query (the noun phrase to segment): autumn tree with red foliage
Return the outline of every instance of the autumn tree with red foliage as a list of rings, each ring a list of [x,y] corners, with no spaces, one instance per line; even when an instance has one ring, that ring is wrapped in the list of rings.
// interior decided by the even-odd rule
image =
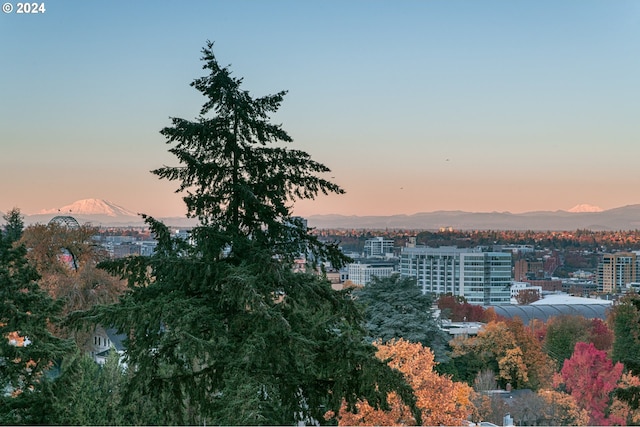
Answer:
[[[493,310],[489,313],[480,305],[469,304],[464,298],[450,295],[440,296],[437,302],[437,306],[441,311],[443,316],[447,317],[454,322],[488,322],[496,319],[496,314]]]
[[[589,411],[590,425],[600,425],[621,424],[624,420],[606,416],[606,410],[611,401],[610,394],[616,388],[624,366],[620,363],[613,364],[604,351],[598,350],[592,343],[578,342],[570,359],[565,360],[563,367],[560,373],[566,390],[572,395],[581,407]]]
[[[592,318],[589,333],[589,338],[591,343],[593,343],[596,349],[604,351],[609,352],[612,348],[614,337],[613,331],[609,328],[605,322],[598,318]]]

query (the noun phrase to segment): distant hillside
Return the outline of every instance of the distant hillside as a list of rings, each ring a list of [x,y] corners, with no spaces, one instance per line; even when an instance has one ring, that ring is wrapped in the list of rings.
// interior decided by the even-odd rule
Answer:
[[[640,204],[601,211],[595,206],[579,205],[568,211],[542,211],[514,214],[507,212],[492,212],[478,213],[459,211],[440,211],[408,215],[374,216],[312,215],[307,218],[309,226],[317,228],[398,229],[416,229],[435,230],[444,227],[462,230],[537,230],[541,231],[587,229],[598,231],[632,230],[640,229]],[[88,223],[98,226],[143,226],[144,222],[140,216],[127,209],[108,201],[97,199],[85,199],[60,208],[44,210],[38,214],[25,217],[25,224],[46,223],[56,215],[70,215],[76,218],[80,224]],[[190,227],[197,224],[197,220],[184,217],[156,218],[168,225],[176,227]]]
[[[377,216],[314,215],[307,218],[309,226],[317,228],[354,228],[383,229],[387,228],[400,229],[417,229],[436,230],[442,227],[449,227],[460,230],[551,230],[564,230],[587,229],[598,231],[633,230],[640,229],[640,204],[596,212],[541,211],[516,214],[505,212],[475,213],[459,211],[440,211],[407,215]]]

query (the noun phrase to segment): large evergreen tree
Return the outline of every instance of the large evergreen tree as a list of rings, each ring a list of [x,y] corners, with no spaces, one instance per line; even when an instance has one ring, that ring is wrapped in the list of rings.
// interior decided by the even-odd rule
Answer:
[[[69,343],[54,336],[47,327],[55,322],[60,310],[60,304],[51,299],[47,293],[39,288],[37,281],[39,277],[36,271],[26,260],[26,250],[24,246],[17,244],[16,239],[20,237],[22,221],[18,210],[14,210],[8,219],[8,223],[0,233],[0,424],[20,424],[47,423],[46,416],[43,410],[47,405],[49,398],[45,392],[47,376],[54,364],[59,361],[71,347]]]
[[[449,337],[439,326],[434,316],[432,307],[433,301],[429,294],[423,294],[421,290],[416,284],[415,279],[396,275],[388,278],[374,278],[369,284],[355,292],[356,301],[365,307],[366,327],[372,339],[379,339],[385,342],[401,338],[409,342],[418,343],[430,348],[434,353],[438,362],[446,361],[447,344]]]
[[[341,189],[320,176],[329,170],[304,152],[281,146],[292,140],[280,126],[269,123],[269,115],[278,109],[285,93],[256,98],[240,87],[243,80],[232,76],[228,68],[219,66],[209,42],[203,50],[204,69],[209,73],[191,84],[207,98],[196,121],[174,118],[172,126],[161,130],[181,166],[166,166],[152,172],[161,178],[178,181],[189,215],[198,218],[201,224],[192,231],[190,244],[172,237],[167,227],[152,218],[146,218],[159,243],[154,256],[130,258],[107,267],[128,279],[130,288],[118,305],[102,306],[83,314],[81,318],[113,326],[130,335],[126,343],[128,364],[134,368],[129,392],[174,399],[166,410],[173,412],[170,422],[222,424],[293,424],[299,422],[325,422],[324,414],[332,409],[336,414],[344,398],[352,408],[358,398],[366,398],[372,405],[385,407],[387,393],[394,390],[415,409],[413,393],[400,374],[375,357],[375,348],[365,340],[361,313],[348,292],[334,292],[325,277],[292,271],[292,259],[303,254],[314,263],[326,259],[338,267],[346,260],[334,245],[324,244],[308,232],[301,220],[293,218],[291,209],[294,199],[315,197],[319,193],[342,193]]]
[[[11,241],[18,241],[22,234],[24,226],[23,218],[19,209],[18,208],[14,208],[4,215],[2,216],[6,223],[3,227],[5,238]]]

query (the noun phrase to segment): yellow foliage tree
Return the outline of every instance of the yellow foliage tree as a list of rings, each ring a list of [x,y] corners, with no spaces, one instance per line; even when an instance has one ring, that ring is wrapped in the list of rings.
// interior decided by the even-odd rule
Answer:
[[[399,338],[383,344],[379,342],[375,343],[378,350],[376,356],[382,360],[387,360],[390,367],[400,370],[404,374],[407,381],[413,388],[417,401],[417,406],[422,412],[422,421],[424,425],[459,425],[471,415],[475,408],[470,399],[473,389],[466,384],[452,381],[450,377],[437,374],[433,369],[436,364],[432,350],[417,343],[412,343]],[[340,425],[415,425],[415,420],[408,407],[399,398],[396,394],[392,393],[387,400],[392,410],[388,411],[373,408],[365,402],[358,402],[357,407],[357,413],[348,412],[344,403],[338,417]]]
[[[640,409],[632,409],[627,402],[625,402],[616,397],[614,397],[610,405],[609,411],[610,411],[609,417],[619,421],[621,424],[634,425],[640,425]],[[618,384],[618,388],[622,388],[622,389],[634,386],[640,386],[640,378],[629,373],[624,373],[621,378]]]
[[[533,332],[523,326],[521,321],[491,321],[475,336],[455,338],[448,343],[452,349],[452,357],[456,358],[470,354],[483,365],[483,369],[489,369],[496,372],[498,384],[503,388],[508,382],[515,388],[529,388],[536,389],[550,386],[553,372],[553,365],[548,357],[544,353]]]
[[[543,421],[544,425],[563,425],[584,426],[589,425],[590,417],[588,411],[584,409],[580,409],[576,401],[571,395],[558,391],[545,389],[538,392],[538,396],[540,396],[545,403],[539,416]]]
[[[528,376],[527,367],[524,362],[522,350],[518,347],[505,349],[505,354],[502,358],[498,360],[499,371],[500,377],[507,381],[520,384],[528,383]]]

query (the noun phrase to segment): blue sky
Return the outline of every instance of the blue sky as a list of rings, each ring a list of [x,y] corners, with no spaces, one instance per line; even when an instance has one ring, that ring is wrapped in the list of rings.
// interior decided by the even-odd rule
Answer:
[[[199,50],[211,39],[220,63],[229,65],[256,97],[288,89],[282,108],[274,117],[294,139],[292,147],[302,149],[333,169],[331,175],[348,193],[296,204],[296,213],[389,214],[447,210],[516,212],[565,209],[584,203],[610,208],[639,203],[640,105],[640,3],[636,1],[463,1],[453,0],[431,1],[102,1],[61,0],[45,2],[46,13],[35,15],[0,14],[0,212],[18,206],[26,213],[63,206],[82,198],[104,198],[132,210],[158,216],[183,215],[184,209],[174,183],[159,181],[149,170],[174,162],[159,131],[174,117],[195,118],[204,99],[188,83],[202,75]]]

